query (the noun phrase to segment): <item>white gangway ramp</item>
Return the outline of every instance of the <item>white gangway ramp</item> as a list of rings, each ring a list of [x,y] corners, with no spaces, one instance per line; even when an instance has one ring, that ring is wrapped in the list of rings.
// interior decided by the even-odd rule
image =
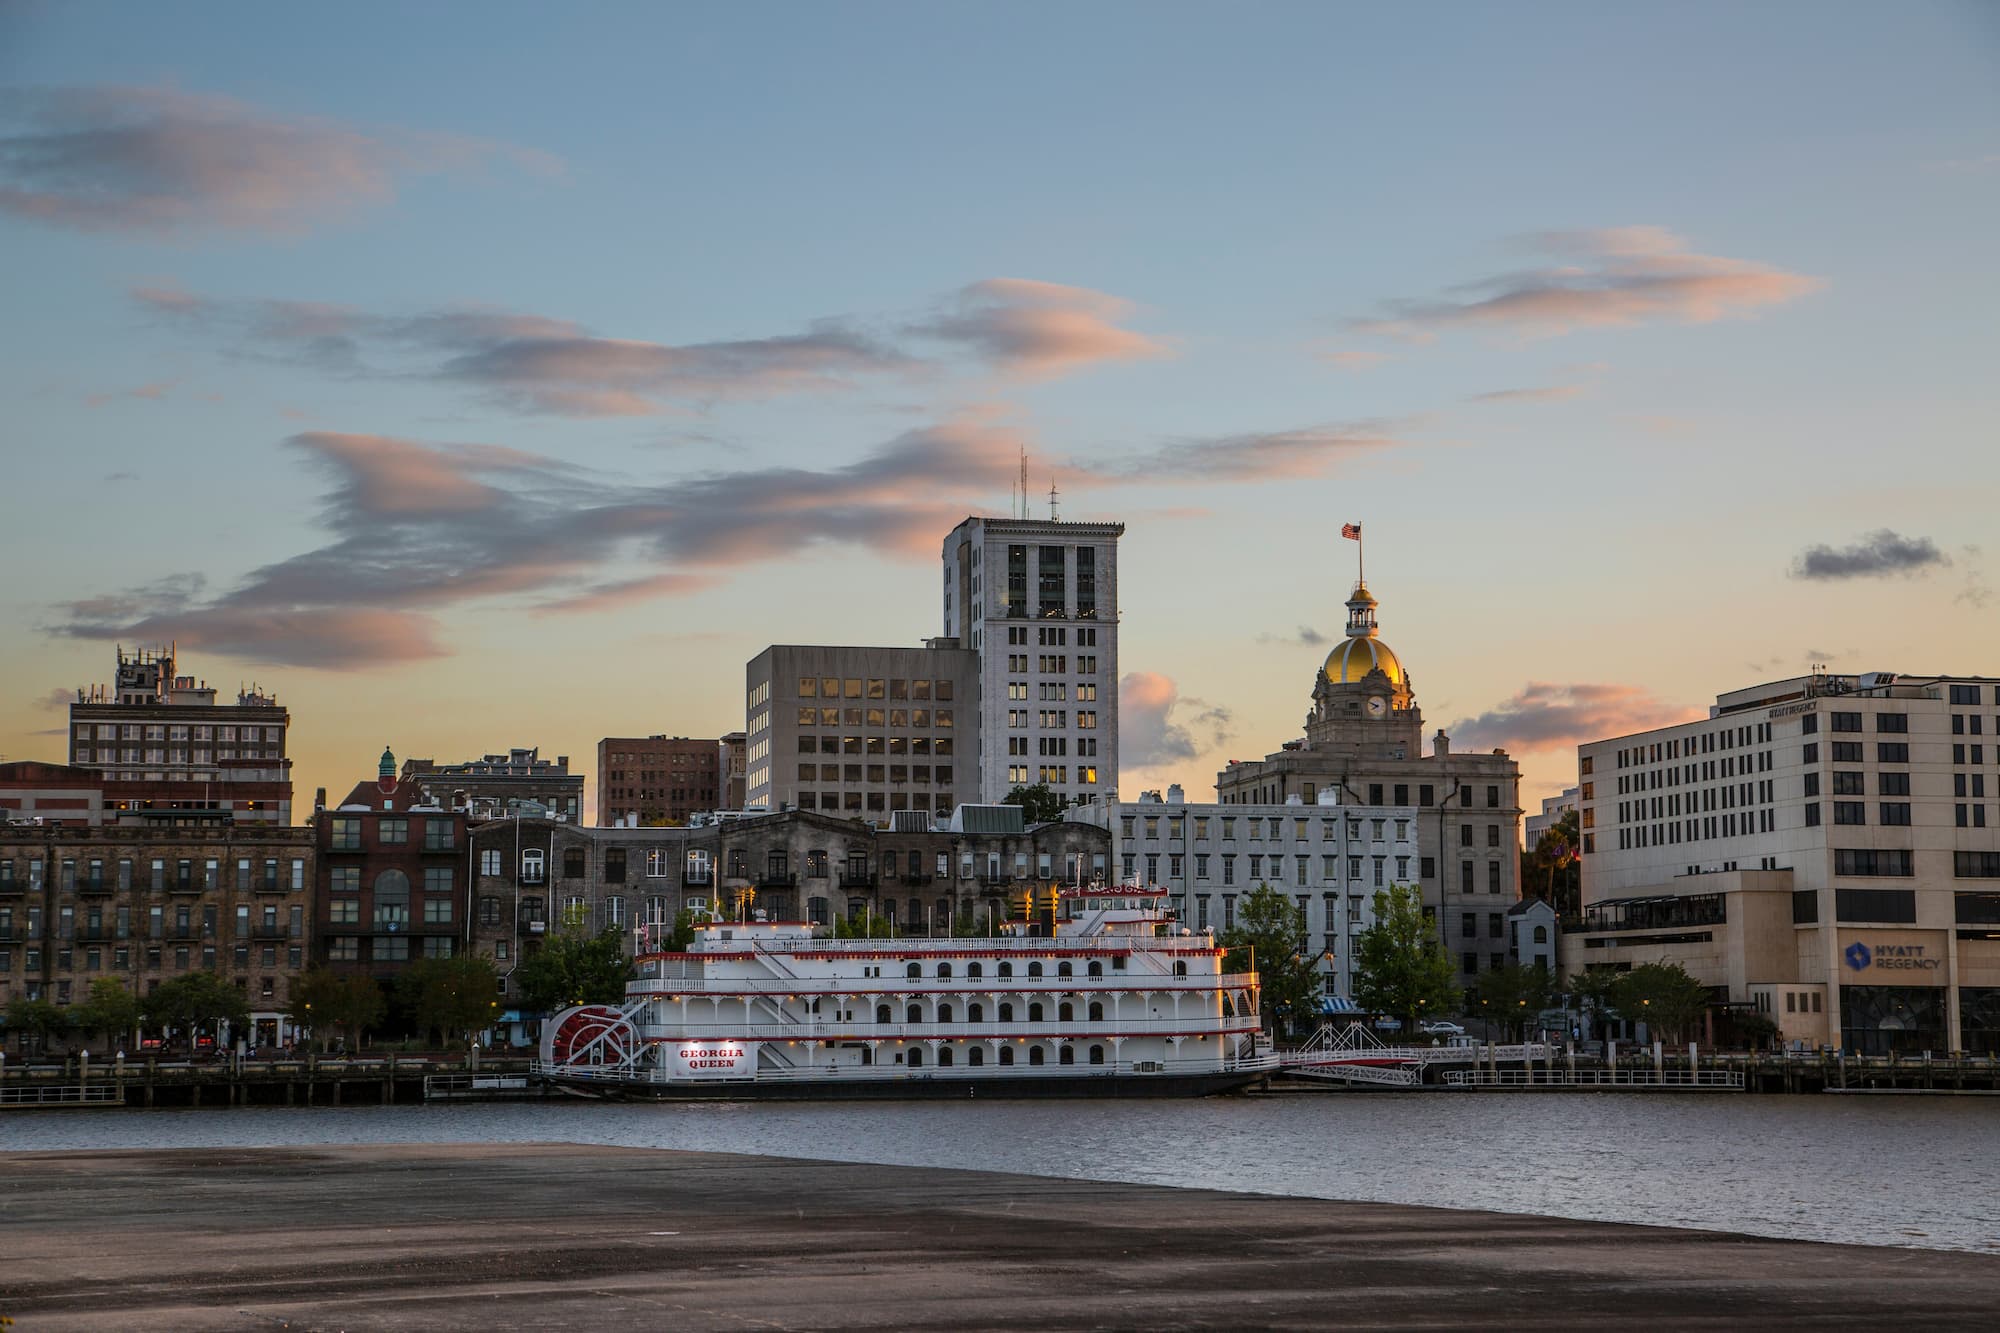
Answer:
[[[1536,1043],[1496,1046],[1473,1044],[1425,1046],[1389,1046],[1360,1022],[1339,1027],[1323,1026],[1302,1047],[1281,1057],[1282,1072],[1305,1077],[1377,1085],[1415,1087],[1423,1084],[1423,1069],[1434,1064],[1475,1064],[1481,1061],[1514,1064],[1552,1058],[1554,1047]]]

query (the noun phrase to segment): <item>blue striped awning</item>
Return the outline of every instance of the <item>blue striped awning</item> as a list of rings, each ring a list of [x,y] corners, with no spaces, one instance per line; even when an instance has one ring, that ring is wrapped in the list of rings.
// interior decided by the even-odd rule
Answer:
[[[1364,1012],[1355,1002],[1344,996],[1335,995],[1323,997],[1321,1004],[1321,1011],[1323,1015],[1359,1014]]]

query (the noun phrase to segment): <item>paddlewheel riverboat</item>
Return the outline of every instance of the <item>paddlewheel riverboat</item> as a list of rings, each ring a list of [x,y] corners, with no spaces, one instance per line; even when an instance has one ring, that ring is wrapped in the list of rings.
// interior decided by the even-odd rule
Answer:
[[[1260,1027],[1256,973],[1225,974],[1214,934],[1178,928],[1157,889],[1093,887],[1052,891],[1049,906],[984,938],[838,939],[824,926],[759,920],[704,923],[686,953],[641,953],[623,1006],[575,1006],[546,1023],[537,1074],[576,1090],[670,1098],[818,1097],[1187,1096],[1230,1090],[1264,1077],[1279,1063]]]

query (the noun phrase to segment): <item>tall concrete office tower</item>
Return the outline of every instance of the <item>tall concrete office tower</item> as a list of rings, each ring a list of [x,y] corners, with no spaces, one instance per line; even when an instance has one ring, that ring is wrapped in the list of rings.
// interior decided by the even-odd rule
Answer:
[[[946,537],[942,551],[944,633],[980,657],[981,726],[978,765],[980,800],[997,801],[1015,786],[1045,783],[1068,803],[1118,795],[1118,633],[1117,550],[1124,524],[971,517]]]

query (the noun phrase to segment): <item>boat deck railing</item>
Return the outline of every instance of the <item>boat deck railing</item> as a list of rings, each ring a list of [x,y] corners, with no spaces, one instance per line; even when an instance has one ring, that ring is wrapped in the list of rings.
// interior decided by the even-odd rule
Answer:
[[[689,1085],[845,1081],[918,1081],[931,1079],[1004,1081],[1048,1077],[1134,1077],[1219,1074],[1256,1074],[1276,1072],[1280,1058],[1273,1052],[1250,1057],[1196,1058],[1107,1062],[1103,1064],[999,1064],[908,1067],[894,1064],[802,1064],[789,1068],[762,1068],[750,1074],[725,1077],[676,1077],[663,1069],[629,1070],[611,1066],[569,1066],[537,1060],[531,1070],[538,1076],[572,1081]]]

